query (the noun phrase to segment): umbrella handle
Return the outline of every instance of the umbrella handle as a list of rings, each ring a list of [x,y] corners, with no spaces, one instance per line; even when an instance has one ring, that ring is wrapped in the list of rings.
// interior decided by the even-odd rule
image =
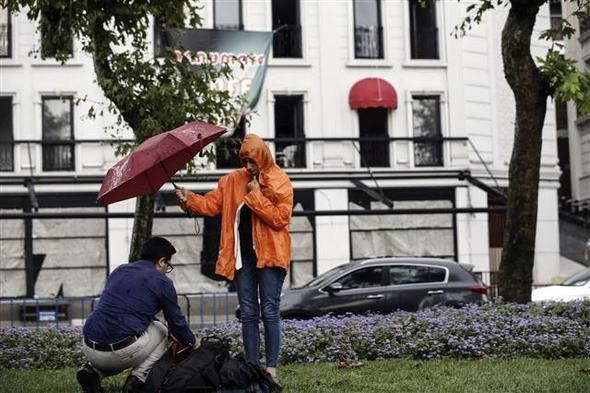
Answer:
[[[172,175],[168,175],[168,172],[165,165],[163,161],[161,161],[160,164],[162,168],[172,184],[175,189],[181,188],[180,187],[176,185],[174,181],[170,180],[172,179]]]

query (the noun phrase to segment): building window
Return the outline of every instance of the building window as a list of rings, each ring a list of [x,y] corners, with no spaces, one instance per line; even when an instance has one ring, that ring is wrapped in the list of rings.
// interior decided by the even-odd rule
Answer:
[[[273,37],[273,58],[302,58],[302,49],[299,0],[272,0],[272,23],[274,32]]]
[[[438,40],[438,31],[436,19],[436,6],[434,0],[427,0],[422,5],[420,0],[410,0],[410,21],[411,59],[439,59]]]
[[[434,95],[425,95],[423,96],[413,96],[412,104],[413,134],[414,138],[425,138],[425,140],[418,139],[414,144],[414,156],[415,166],[443,166],[441,121],[440,104],[440,96]]]
[[[218,139],[215,143],[216,147],[216,169],[238,168],[242,166],[239,156],[239,152],[245,133],[246,126],[245,118],[243,116],[238,125],[231,136]]]
[[[59,7],[48,7],[42,10],[40,26],[41,36],[41,54],[42,58],[50,58],[62,53],[68,54],[71,58],[73,54],[73,36],[71,30],[67,27],[69,21],[65,20],[64,10]]]
[[[12,54],[11,41],[12,32],[11,29],[11,19],[10,14],[6,8],[0,8],[0,58],[10,58]]]
[[[214,0],[214,28],[221,30],[243,30],[241,4],[241,0]]]
[[[304,127],[303,100],[303,95],[276,95],[274,108],[275,138],[305,138]],[[275,143],[276,157],[276,161],[278,165],[284,168],[306,167],[305,152],[305,142],[291,141],[281,142],[279,141]]]
[[[383,59],[383,30],[381,22],[381,15],[380,0],[354,0],[354,32],[355,58],[366,59]]]
[[[456,258],[456,224],[451,212],[429,215],[426,220],[424,214],[406,214],[401,220],[399,215],[388,214],[362,215],[350,215],[348,219],[350,235],[351,259],[355,260],[385,256],[398,257],[417,256],[424,256],[440,258]],[[380,210],[388,208],[382,199],[388,199],[394,202],[394,208],[409,209],[423,209],[427,207],[434,207],[443,209],[455,207],[455,191],[454,187],[446,188],[427,187],[423,188],[412,188],[407,184],[398,188],[380,188],[373,182],[366,181],[366,185],[371,187],[373,193],[369,194],[364,190],[358,189],[348,189],[348,209],[353,210]]]
[[[561,0],[550,0],[549,4],[550,10],[550,20],[553,40],[563,40],[563,34],[561,22],[562,22],[562,11]]]
[[[289,227],[289,231],[292,237],[291,248],[291,262],[286,282],[289,287],[299,287],[310,281],[313,277],[317,275],[315,244],[315,218],[312,216],[292,216]],[[295,189],[293,197],[293,211],[300,211],[304,210],[311,211],[315,210],[315,191],[308,189],[299,190]]]
[[[582,16],[584,17],[579,17],[580,33],[579,31],[581,37],[582,36],[589,32],[590,32],[590,16]]]
[[[561,101],[557,101],[556,99],[555,103],[556,121],[556,126],[557,130],[567,130],[568,125],[567,108],[567,102]]]
[[[167,37],[165,28],[161,24],[161,23],[154,18],[153,29],[153,41],[154,49],[153,47],[155,57],[164,57],[165,53],[166,47],[170,45]]]
[[[44,96],[42,99],[42,121],[43,155],[43,171],[73,171],[75,167],[74,164],[74,140],[73,117],[73,96],[67,96],[63,97],[57,96]]]
[[[385,138],[389,138],[388,125],[388,110],[381,108],[372,108],[368,109],[358,109],[360,143],[361,165],[364,167],[390,167],[389,150],[389,141]],[[363,141],[363,138],[375,138],[382,137],[384,141]]]
[[[14,151],[13,146],[13,112],[12,97],[8,96],[0,96],[0,171],[14,171],[13,158]]]

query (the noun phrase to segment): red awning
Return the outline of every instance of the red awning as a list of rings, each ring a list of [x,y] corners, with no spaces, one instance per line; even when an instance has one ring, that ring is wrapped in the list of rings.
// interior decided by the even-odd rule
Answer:
[[[393,86],[388,82],[383,79],[377,78],[366,78],[355,83],[352,87],[349,93],[349,104],[352,109],[380,108],[393,109],[397,109],[397,94]]]

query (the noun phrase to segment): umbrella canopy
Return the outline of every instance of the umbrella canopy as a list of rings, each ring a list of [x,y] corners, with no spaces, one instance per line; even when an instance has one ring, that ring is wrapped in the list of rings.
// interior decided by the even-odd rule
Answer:
[[[201,150],[207,145],[221,136],[227,129],[197,120],[174,129],[154,136],[146,140],[126,156],[109,169],[103,181],[96,201],[105,206],[109,204],[130,198],[154,193]]]

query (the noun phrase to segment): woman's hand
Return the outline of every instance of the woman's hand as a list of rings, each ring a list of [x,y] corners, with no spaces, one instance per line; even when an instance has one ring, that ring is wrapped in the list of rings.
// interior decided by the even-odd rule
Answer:
[[[260,188],[259,182],[258,181],[256,177],[254,177],[247,185],[248,190],[251,191],[255,190],[256,189]]]
[[[181,187],[177,187],[176,189],[175,187],[175,193],[178,199],[181,203],[187,203],[188,191],[186,188]]]

